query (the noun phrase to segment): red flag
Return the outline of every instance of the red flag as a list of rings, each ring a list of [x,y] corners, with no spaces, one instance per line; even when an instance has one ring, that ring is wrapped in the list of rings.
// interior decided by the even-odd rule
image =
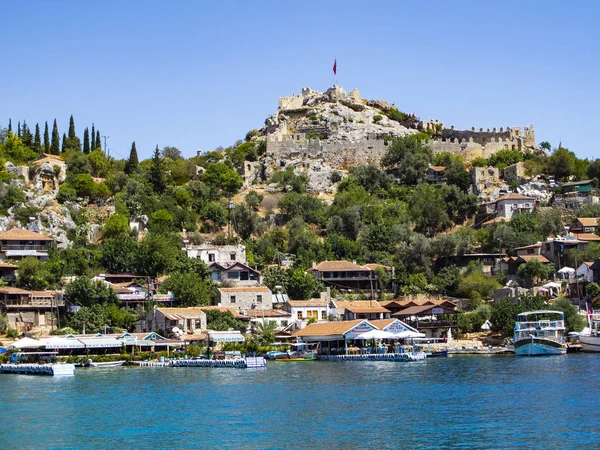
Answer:
[[[334,62],[333,69],[334,74],[337,74],[337,62],[335,58]]]

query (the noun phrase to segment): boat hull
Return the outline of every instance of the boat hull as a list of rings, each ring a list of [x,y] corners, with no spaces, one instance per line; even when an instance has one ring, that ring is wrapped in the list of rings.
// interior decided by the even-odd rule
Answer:
[[[112,362],[93,362],[89,364],[90,367],[99,368],[119,367],[126,363],[124,362],[126,361],[116,361]]]
[[[515,342],[514,346],[516,356],[533,356],[556,355],[566,354],[567,349],[565,344],[550,340],[537,338],[527,339]]]
[[[318,359],[314,358],[278,358],[274,361],[279,362],[306,362],[315,361]]]
[[[581,335],[579,338],[580,340],[581,348],[583,352],[600,352],[600,336],[585,336]]]

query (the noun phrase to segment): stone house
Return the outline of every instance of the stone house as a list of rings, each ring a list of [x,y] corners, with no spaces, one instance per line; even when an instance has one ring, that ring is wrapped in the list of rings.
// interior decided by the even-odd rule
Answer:
[[[246,250],[244,245],[215,245],[208,243],[197,245],[186,245],[183,249],[189,258],[196,258],[201,260],[207,264],[215,263],[224,264],[230,264],[235,262],[246,263]]]
[[[581,181],[571,182],[565,183],[561,185],[561,194],[555,195],[554,200],[554,205],[562,206],[568,209],[576,209],[584,205],[591,204],[596,204],[600,203],[600,193],[597,188],[597,184],[595,180],[583,180]]]
[[[0,234],[0,260],[7,260],[18,261],[25,257],[32,256],[42,261],[48,260],[48,251],[50,246],[55,240],[52,238],[39,233],[24,229],[14,228]]]
[[[531,245],[520,247],[514,249],[516,252],[517,256],[541,255],[542,242],[538,242],[536,243]]]
[[[517,163],[509,166],[504,169],[504,178],[507,183],[513,180],[517,180],[521,181],[526,175],[525,170],[525,166],[523,162],[517,162]]]
[[[139,332],[148,332],[157,331],[159,334],[167,336],[171,334],[181,337],[181,335],[201,335],[207,329],[206,314],[200,307],[174,308],[162,308],[155,306],[136,326]]]
[[[245,264],[240,262],[228,263],[221,263],[215,262],[208,265],[212,273],[210,278],[215,282],[228,282],[236,285],[251,286],[260,284],[261,280],[261,273],[257,270],[253,269]]]
[[[217,289],[217,305],[223,307],[234,307],[244,316],[247,311],[256,310],[260,311],[265,310],[273,310],[273,305],[272,294],[269,288],[262,286],[253,286],[241,287],[223,288]]]
[[[567,256],[570,250],[574,249],[587,248],[589,243],[589,242],[578,239],[569,235],[553,238],[549,238],[544,242],[542,244],[541,254],[544,256],[554,264],[557,270],[567,265]]]
[[[15,329],[20,332],[25,331],[32,331],[40,329],[45,330],[49,329],[55,326],[55,314],[58,307],[64,306],[64,302],[62,292],[56,291],[30,291],[13,287],[2,287],[0,290],[0,306],[6,313],[8,321],[8,326]]]

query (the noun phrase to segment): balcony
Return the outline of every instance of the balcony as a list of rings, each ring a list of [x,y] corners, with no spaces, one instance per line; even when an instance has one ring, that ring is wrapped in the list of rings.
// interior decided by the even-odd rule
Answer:
[[[7,244],[3,244],[5,245],[0,245],[0,251],[15,250],[20,251],[24,250],[39,251],[47,252],[48,250],[48,246],[44,245],[29,245]]]

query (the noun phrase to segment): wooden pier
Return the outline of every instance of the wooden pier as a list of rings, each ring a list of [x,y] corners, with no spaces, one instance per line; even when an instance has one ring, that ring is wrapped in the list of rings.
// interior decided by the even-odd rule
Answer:
[[[58,376],[73,376],[75,372],[75,366],[72,364],[0,364],[0,373],[15,374],[35,375]]]
[[[262,368],[266,367],[266,363],[264,357],[246,357],[248,358],[217,360],[213,359],[175,360],[160,362],[139,362],[140,367],[172,368],[179,367],[193,367],[216,368]]]

